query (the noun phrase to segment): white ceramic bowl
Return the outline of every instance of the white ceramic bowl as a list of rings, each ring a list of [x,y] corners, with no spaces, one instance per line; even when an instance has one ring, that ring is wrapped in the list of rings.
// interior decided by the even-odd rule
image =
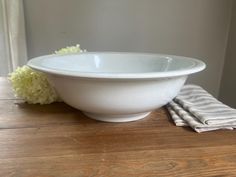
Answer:
[[[139,53],[112,53],[108,52],[98,53],[100,52],[92,53],[87,53],[67,55],[51,55],[34,58],[27,63],[32,68],[38,70],[47,74],[50,83],[56,90],[64,102],[82,111],[86,115],[94,119],[109,122],[124,122],[137,120],[145,117],[153,110],[158,108],[166,104],[176,96],[185,82],[189,74],[199,72],[205,68],[205,63],[195,59],[177,56]]]

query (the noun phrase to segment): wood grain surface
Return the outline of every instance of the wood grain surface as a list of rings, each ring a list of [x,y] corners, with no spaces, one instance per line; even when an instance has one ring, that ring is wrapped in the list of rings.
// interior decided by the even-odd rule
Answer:
[[[128,123],[109,123],[99,122],[88,118],[79,111],[63,103],[56,103],[48,105],[30,105],[25,103],[21,100],[14,97],[9,84],[5,78],[0,78],[0,177],[105,177],[140,176],[145,177],[168,176],[192,177],[201,176],[236,176],[236,132],[225,130],[208,132],[199,134],[191,130],[190,128],[176,127],[169,118],[168,114],[164,108],[159,109],[155,111],[149,116],[142,120]]]

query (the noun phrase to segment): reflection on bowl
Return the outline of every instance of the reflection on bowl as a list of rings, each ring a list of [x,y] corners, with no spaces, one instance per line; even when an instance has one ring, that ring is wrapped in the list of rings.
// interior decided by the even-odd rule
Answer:
[[[205,64],[198,60],[186,57],[166,55],[138,53],[134,53],[90,52],[85,53],[66,55],[51,55],[34,58],[27,63],[32,68],[38,70],[47,74],[50,83],[56,90],[64,102],[82,111],[86,115],[94,119],[109,122],[124,122],[137,120],[143,118],[153,110],[158,108],[166,104],[176,96],[185,82],[189,74],[199,72],[205,68]]]

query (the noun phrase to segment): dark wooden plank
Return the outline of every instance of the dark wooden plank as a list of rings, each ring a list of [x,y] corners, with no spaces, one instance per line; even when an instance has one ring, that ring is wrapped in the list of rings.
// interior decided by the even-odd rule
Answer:
[[[118,152],[135,151],[173,149],[190,148],[209,147],[236,146],[235,133],[231,131],[221,131],[202,134],[187,132],[181,128],[169,128],[162,126],[153,126],[153,122],[149,117],[146,121],[133,123],[129,123],[129,125],[101,123],[88,124],[84,123],[78,124],[64,125],[50,126],[34,128],[6,129],[0,129],[0,159],[28,157],[49,156],[56,156],[65,155],[73,153],[79,154],[102,153]]]
[[[19,100],[0,100],[0,129],[13,128],[35,127],[55,125],[66,123],[69,122],[80,122],[83,117],[84,117],[81,112],[75,109],[74,109],[63,103],[55,103],[47,105],[31,105],[23,102]]]
[[[97,177],[104,176],[108,177],[133,176],[143,176],[147,177],[168,176],[191,177],[202,176],[206,176],[210,177],[215,176],[235,176],[236,172],[236,150],[235,146],[223,146],[219,148],[214,147],[210,148],[195,148],[191,149],[185,148],[176,150],[172,149],[148,151],[136,151],[122,152],[106,153],[79,155],[75,153],[62,156],[56,156],[50,157],[46,156],[26,158],[18,158],[2,159],[0,162],[0,176],[9,177],[76,177],[93,176]]]

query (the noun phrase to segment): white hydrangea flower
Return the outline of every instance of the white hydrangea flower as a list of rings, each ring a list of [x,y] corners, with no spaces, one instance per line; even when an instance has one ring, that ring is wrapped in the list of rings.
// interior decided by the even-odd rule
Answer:
[[[81,49],[79,44],[75,45],[77,46],[69,46],[65,48],[63,48],[57,51],[55,51],[55,54],[61,54],[59,55],[68,54],[75,53],[86,52],[86,50],[83,50]]]
[[[12,85],[14,91],[16,96],[23,99],[27,102],[31,104],[37,104],[35,103],[44,104],[49,104],[60,100],[59,97],[55,91],[50,85],[47,80],[47,79],[46,75],[40,72],[36,71],[35,71],[26,65],[22,67],[18,67],[14,72],[10,74],[9,80],[11,81]]]
[[[40,72],[36,71],[25,65],[26,66],[20,67],[19,67],[13,72],[9,74],[9,79],[11,82],[14,91],[16,96],[23,99],[28,103],[33,104],[49,104],[54,102],[61,101],[58,95],[54,89],[49,83],[46,75]],[[57,54],[63,55],[64,54],[75,53],[84,52],[87,50],[81,50],[79,44],[75,45],[77,46],[73,46],[64,48],[54,52]]]

